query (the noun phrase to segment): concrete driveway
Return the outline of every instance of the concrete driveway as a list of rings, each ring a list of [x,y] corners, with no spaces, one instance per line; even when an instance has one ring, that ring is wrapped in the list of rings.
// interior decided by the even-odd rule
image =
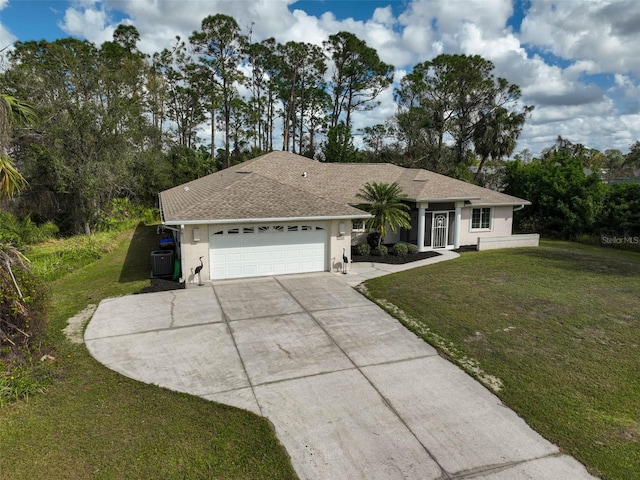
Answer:
[[[197,288],[102,300],[85,332],[86,347],[97,360],[128,377],[246,409],[269,418],[290,456],[300,479],[516,479],[592,479],[583,466],[533,431],[514,412],[502,405],[499,399],[458,368],[437,355],[434,349],[412,334],[388,314],[330,273],[320,273],[216,282]]]

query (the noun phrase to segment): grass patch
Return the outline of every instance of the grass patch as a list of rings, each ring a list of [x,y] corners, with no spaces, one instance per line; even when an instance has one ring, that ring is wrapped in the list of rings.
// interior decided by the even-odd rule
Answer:
[[[248,412],[131,380],[107,369],[93,360],[84,346],[71,344],[62,332],[68,318],[104,298],[134,293],[149,285],[149,252],[158,247],[154,227],[139,227],[134,231],[118,235],[108,252],[84,267],[76,269],[51,283],[52,306],[48,335],[56,359],[47,370],[52,379],[44,394],[29,395],[28,399],[5,405],[0,411],[0,479],[149,479],[221,478],[228,479],[291,479],[296,477],[286,453],[279,443],[266,420]]]
[[[13,366],[5,370],[5,366],[0,361],[0,408],[9,403],[24,399],[28,400],[32,396],[45,393],[49,380],[49,370],[46,365],[26,366],[25,365]]]
[[[498,395],[536,430],[587,465],[595,473],[606,479],[640,479],[640,340],[638,334],[640,323],[640,254],[562,242],[543,242],[539,248],[465,253],[459,259],[371,280],[365,284],[373,298],[392,303],[406,314],[405,322],[415,322],[412,329],[480,378],[495,378],[500,382]]]
[[[63,277],[68,274],[99,259],[105,254],[113,250],[118,244],[118,236],[114,231],[78,236],[65,239],[54,239],[28,247],[25,253],[31,262],[32,271],[44,281],[53,281]]]

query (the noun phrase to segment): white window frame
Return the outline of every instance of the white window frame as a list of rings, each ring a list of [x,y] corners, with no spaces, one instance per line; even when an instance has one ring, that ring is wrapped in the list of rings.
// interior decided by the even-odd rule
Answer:
[[[366,229],[366,224],[364,220],[352,220],[352,231],[355,232],[364,232]]]
[[[470,226],[470,230],[474,232],[485,231],[492,231],[493,223],[493,207],[476,207],[471,209]],[[480,226],[476,227],[473,226],[474,218],[474,211],[480,210],[480,214],[479,221]],[[486,209],[489,216],[488,223],[489,227],[483,227],[483,214]]]

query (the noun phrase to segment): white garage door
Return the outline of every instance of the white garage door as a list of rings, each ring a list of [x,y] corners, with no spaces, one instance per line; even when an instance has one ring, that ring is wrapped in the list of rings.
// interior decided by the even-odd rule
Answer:
[[[209,226],[210,261],[210,275],[212,280],[282,274],[324,271],[326,262],[327,231],[324,224],[308,223],[304,224],[275,224],[232,226]]]

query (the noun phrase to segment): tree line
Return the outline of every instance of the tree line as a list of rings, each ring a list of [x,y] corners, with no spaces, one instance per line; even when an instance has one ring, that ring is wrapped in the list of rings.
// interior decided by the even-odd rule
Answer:
[[[397,112],[381,124],[353,131],[354,117],[377,107],[380,94],[392,86],[394,67],[381,61],[377,51],[350,32],[337,32],[319,45],[302,42],[252,41],[252,31],[243,32],[234,18],[219,14],[204,18],[200,27],[186,39],[176,38],[173,47],[148,55],[139,50],[140,35],[133,25],[119,25],[112,40],[99,45],[73,38],[50,41],[16,42],[0,80],[0,91],[11,98],[25,100],[35,111],[27,126],[6,130],[1,147],[30,185],[10,206],[20,218],[30,214],[36,222],[54,221],[63,232],[90,231],[98,226],[113,198],[125,197],[140,205],[156,205],[157,192],[278,148],[325,161],[389,162],[404,166],[422,168],[482,184],[487,181],[486,167],[512,155],[532,105],[522,105],[520,87],[494,75],[493,63],[477,55],[442,55],[414,66],[393,91]],[[607,164],[609,173],[622,169],[627,157],[618,151],[593,152],[583,147],[582,159],[591,167]],[[362,134],[364,149],[355,148],[353,134]]]
[[[17,213],[30,213],[40,221],[53,220],[65,231],[91,231],[111,198],[124,197],[146,204],[154,204],[158,191],[277,148],[328,161],[389,161],[462,177],[477,154],[483,161],[511,154],[531,106],[519,106],[520,88],[493,74],[493,63],[478,56],[444,55],[415,66],[394,92],[399,111],[383,125],[362,129],[365,151],[354,148],[352,128],[355,114],[376,108],[379,95],[393,83],[394,67],[381,61],[377,52],[349,31],[330,35],[321,46],[303,42],[278,43],[272,38],[253,43],[251,30],[243,33],[234,18],[219,14],[206,17],[188,39],[177,38],[173,47],[148,55],[139,50],[140,35],[133,25],[119,25],[112,40],[99,45],[73,38],[48,41],[17,42],[9,55],[9,64],[0,77],[1,91],[28,102],[38,114],[33,126],[15,129],[10,148],[15,164],[30,184],[13,206]]]
[[[502,187],[506,193],[531,201],[531,205],[515,213],[515,229],[521,232],[534,232],[550,237],[584,241],[600,245],[627,248],[638,251],[640,245],[640,141],[633,144],[626,156],[616,149],[603,152],[576,144],[559,136],[555,144],[544,151],[539,158],[524,158],[518,155],[514,161],[506,162],[500,172]],[[609,238],[615,238],[617,243],[609,242]]]

